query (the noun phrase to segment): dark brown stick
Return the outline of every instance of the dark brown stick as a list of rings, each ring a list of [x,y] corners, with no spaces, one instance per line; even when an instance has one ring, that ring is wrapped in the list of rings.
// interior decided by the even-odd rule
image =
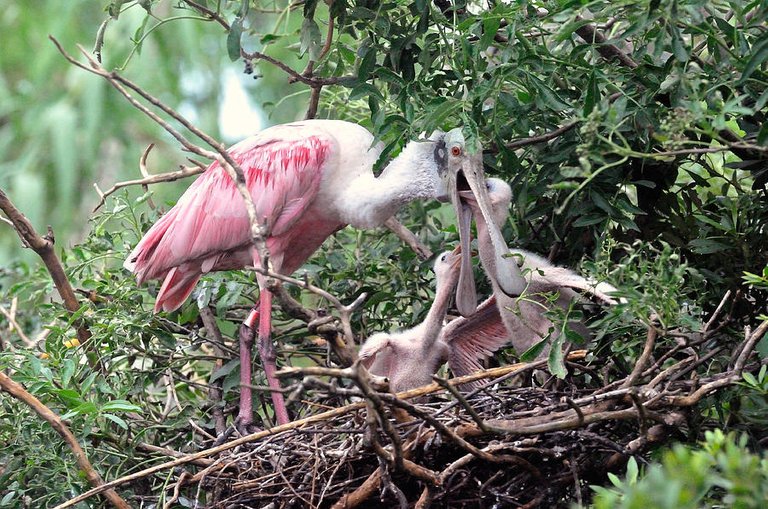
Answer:
[[[581,122],[579,119],[566,124],[559,128],[547,133],[541,135],[515,140],[505,145],[506,148],[511,149],[515,149],[527,146],[546,142],[556,138],[576,127]]]
[[[54,236],[50,226],[45,236],[40,236],[26,217],[18,210],[4,191],[0,188],[0,208],[7,216],[24,245],[30,247],[42,260],[50,274],[56,288],[63,301],[65,308],[71,313],[77,312],[80,308],[80,304],[60,262],[54,250]],[[91,337],[90,331],[81,320],[75,320],[74,325],[80,345],[87,345]]]

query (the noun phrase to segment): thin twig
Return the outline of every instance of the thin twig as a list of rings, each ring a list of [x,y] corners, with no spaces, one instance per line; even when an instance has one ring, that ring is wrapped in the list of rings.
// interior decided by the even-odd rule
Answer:
[[[703,327],[702,332],[706,334],[710,329],[724,307],[726,303],[730,298],[732,292],[728,289],[715,310],[712,314],[706,325]]]
[[[263,53],[257,51],[247,52],[241,49],[241,56],[247,60],[264,60],[279,68],[289,75],[291,80],[300,82],[311,87],[333,85],[356,78],[353,76],[333,77],[327,78],[311,77],[307,77],[296,71],[287,65],[280,61]]]
[[[13,331],[15,330],[17,334],[21,339],[24,344],[29,348],[33,348],[35,344],[24,332],[20,326],[15,319],[14,314],[8,311],[5,307],[0,304],[0,311],[7,319],[10,325],[9,330]]]
[[[506,148],[512,150],[527,146],[546,142],[556,138],[576,127],[582,120],[574,120],[550,132],[541,135],[515,140],[505,145]]]
[[[229,31],[230,27],[229,23],[217,12],[213,11],[205,6],[194,1],[190,0],[183,0],[184,2],[212,20],[218,22],[225,30]]]
[[[651,357],[657,336],[657,332],[654,325],[654,321],[652,318],[647,327],[647,336],[643,351],[634,366],[633,370],[629,376],[621,386],[623,388],[629,387],[635,384],[646,365]]]

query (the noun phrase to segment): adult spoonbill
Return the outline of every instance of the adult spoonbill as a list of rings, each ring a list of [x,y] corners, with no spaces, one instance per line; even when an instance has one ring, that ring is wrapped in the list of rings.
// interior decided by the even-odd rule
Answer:
[[[388,377],[391,391],[399,392],[431,383],[431,377],[448,358],[448,347],[439,338],[451,297],[457,285],[461,260],[458,248],[452,252],[444,252],[437,257],[434,266],[436,286],[434,299],[424,321],[413,328],[397,332],[382,332],[371,335],[362,346],[359,352],[359,357],[364,366],[373,374]]]
[[[553,340],[558,336],[547,312],[556,307],[567,311],[574,302],[581,300],[581,291],[606,304],[616,304],[616,300],[609,295],[615,288],[608,283],[591,281],[566,268],[555,266],[546,259],[529,251],[514,249],[509,251],[509,258],[520,262],[523,291],[518,295],[510,295],[502,290],[497,280],[497,257],[486,220],[475,195],[469,191],[460,191],[461,200],[471,208],[476,220],[479,257],[492,285],[493,295],[479,306],[476,312],[470,316],[452,321],[444,329],[440,339],[449,347],[449,365],[455,377],[468,374],[481,368],[480,361],[492,355],[495,351],[509,343],[521,354],[548,336]],[[492,220],[499,229],[507,217],[512,195],[510,186],[500,179],[490,178],[485,181]],[[586,338],[590,334],[584,323],[571,320],[568,326]],[[548,345],[539,356],[545,356],[549,349]],[[552,303],[551,295],[557,296]]]
[[[379,226],[402,206],[412,200],[435,198],[459,205],[458,192],[468,186],[473,189],[482,185],[482,170],[475,167],[466,153],[464,139],[459,130],[435,134],[428,140],[410,142],[377,178],[371,171],[383,148],[364,127],[348,122],[331,120],[309,120],[272,127],[231,147],[229,152],[242,169],[259,218],[266,228],[266,243],[273,271],[288,275],[300,267],[327,237],[348,224],[363,228]],[[252,246],[246,209],[233,182],[218,162],[214,162],[186,191],[179,200],[143,237],[125,262],[125,267],[135,273],[138,283],[153,279],[163,280],[155,305],[155,312],[175,310],[187,299],[201,276],[206,272],[239,269],[249,266],[261,266],[259,255]],[[272,394],[277,421],[281,424],[288,422],[288,414],[274,374],[276,354],[270,338],[271,324],[271,296],[264,276],[256,274],[260,290],[259,304],[244,323],[240,336],[241,376],[240,408],[237,423],[244,428],[252,423],[251,362],[252,329],[258,315],[258,347]],[[462,276],[464,297],[459,297],[464,312],[473,312],[476,305],[472,277]],[[499,284],[507,284],[503,273]]]

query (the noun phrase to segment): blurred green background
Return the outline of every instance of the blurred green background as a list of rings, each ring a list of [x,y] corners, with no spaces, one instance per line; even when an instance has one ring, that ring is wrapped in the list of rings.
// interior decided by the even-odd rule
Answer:
[[[116,20],[105,10],[109,2],[41,0],[18,2],[4,0],[0,4],[0,186],[40,232],[52,226],[60,249],[81,241],[89,229],[89,218],[99,198],[93,183],[105,191],[117,181],[139,178],[138,160],[147,145],[156,144],[147,164],[151,173],[168,172],[187,162],[177,142],[135,109],[104,80],[68,64],[48,38],[53,35],[71,55],[78,53],[77,44],[92,52],[101,24],[109,18],[104,34],[103,65],[108,69],[124,69],[124,75],[185,115],[207,133],[230,144],[268,125],[289,121],[302,116],[309,91],[301,84],[289,85],[283,72],[266,66],[254,75],[244,75],[242,61],[233,63],[226,57],[226,34],[221,25],[208,21],[174,23],[174,19],[196,17],[193,12],[177,9],[172,1],[153,6],[154,17],[137,8],[126,9]],[[34,260],[33,254],[21,248],[20,241],[9,225],[0,224],[0,267],[7,266],[15,259]],[[272,30],[277,22],[282,30],[297,30],[302,17],[259,11],[257,19]],[[152,187],[158,203],[175,199],[190,180]],[[279,40],[270,51],[291,65],[295,54],[281,51]],[[133,41],[142,38],[136,27],[142,27],[144,37],[137,56]],[[140,187],[126,192],[140,194]],[[158,24],[160,18],[172,20]]]

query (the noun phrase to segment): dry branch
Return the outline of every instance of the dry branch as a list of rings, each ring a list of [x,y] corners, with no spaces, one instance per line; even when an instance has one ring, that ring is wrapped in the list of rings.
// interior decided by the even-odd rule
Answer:
[[[0,304],[0,314],[5,316],[9,323],[9,331],[15,331],[19,337],[27,347],[31,348],[35,346],[35,342],[28,338],[21,327],[15,319],[15,314],[13,308],[10,311]]]
[[[304,427],[308,424],[326,421],[334,418],[365,407],[366,402],[357,402],[345,406],[261,431],[250,434],[221,445],[214,447],[145,469],[109,482],[99,487],[77,496],[53,509],[63,509],[74,505],[106,490],[150,475],[220,453],[248,443],[256,442],[262,439]],[[544,361],[530,364],[522,363],[484,371],[450,380],[451,384],[458,385],[483,379],[497,377],[513,372],[517,373],[535,366],[540,366]],[[284,369],[278,372],[277,376],[286,376],[298,374],[312,374],[347,377],[352,376],[352,371],[348,368],[342,370],[317,367],[315,368],[294,368]],[[442,389],[439,384],[434,383],[423,387],[402,392],[397,394],[398,398],[405,399],[415,398],[436,392]]]
[[[29,406],[33,411],[50,424],[53,429],[62,437],[74,454],[78,466],[84,473],[87,480],[95,489],[100,488],[100,492],[104,493],[105,498],[115,507],[129,509],[129,505],[120,497],[114,489],[105,488],[103,479],[94,469],[76,438],[59,417],[51,410],[21,386],[6,375],[0,371],[0,389]]]
[[[81,63],[68,53],[54,37],[49,37],[63,57],[74,66],[103,78],[127,99],[129,103],[159,125],[178,141],[185,150],[200,156],[217,161],[230,177],[241,195],[249,218],[251,239],[263,265],[269,267],[269,255],[266,243],[266,229],[257,216],[253,199],[247,188],[243,171],[221,143],[217,141],[195,126],[187,119],[136,84],[116,72],[107,71],[97,60],[92,57],[82,47],[78,48],[88,61],[88,65]],[[178,122],[191,133],[214,150],[207,150],[191,142],[180,132],[148,107],[133,96],[132,91],[148,103]]]
[[[49,226],[48,233],[44,236],[40,236],[26,217],[18,210],[4,191],[0,188],[0,208],[7,216],[24,245],[30,247],[43,261],[63,302],[66,309],[71,313],[77,312],[81,307],[76,295],[69,281],[62,265],[54,250],[54,237],[53,232]],[[91,333],[81,319],[73,321],[80,345],[89,345]]]
[[[576,120],[568,123],[552,131],[536,136],[515,140],[505,145],[506,148],[512,150],[527,146],[546,142],[554,139],[569,131],[578,125],[582,121]]]
[[[191,176],[198,175],[204,171],[206,167],[195,166],[193,167],[182,167],[177,171],[147,176],[143,178],[139,179],[124,181],[116,183],[106,191],[101,191],[97,184],[94,183],[94,187],[101,198],[92,211],[98,210],[105,202],[107,197],[122,188],[139,185],[146,188],[147,185],[165,182],[170,182]]]

